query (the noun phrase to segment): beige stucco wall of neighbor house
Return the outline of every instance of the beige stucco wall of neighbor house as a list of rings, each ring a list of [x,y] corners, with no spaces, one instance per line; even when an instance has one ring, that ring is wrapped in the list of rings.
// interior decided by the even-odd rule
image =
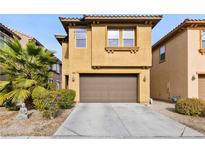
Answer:
[[[69,75],[69,59],[68,55],[69,53],[68,46],[68,42],[62,42],[62,74],[61,78],[62,76],[61,82],[62,80],[62,84],[61,85],[64,90],[66,88],[65,83],[65,75]]]
[[[17,35],[21,37],[21,39],[19,40],[22,46],[25,47],[28,42],[31,38],[25,34],[21,33],[17,31],[14,31]]]
[[[159,54],[159,47],[153,51],[153,65],[151,69],[151,97],[156,99],[167,100],[168,100],[170,96],[176,96],[187,97],[188,95],[188,72],[187,74],[188,68],[188,63],[187,65],[188,57],[187,59],[188,55],[187,49],[188,45],[188,32],[189,31],[185,30],[168,41],[164,44],[166,49],[166,58],[164,62],[160,63]]]
[[[200,46],[200,39],[201,31],[199,30],[193,29],[189,29],[188,32],[188,97],[193,97],[198,98],[198,74],[205,74],[205,55],[203,55],[199,52]],[[194,78],[196,79],[193,79]]]
[[[100,25],[96,26],[87,27],[87,47],[80,49],[75,47],[75,27],[68,27],[69,42],[62,44],[63,56],[68,49],[69,54],[69,59],[64,59],[64,55],[62,62],[62,88],[65,88],[65,75],[69,75],[69,89],[74,89],[76,92],[76,102],[80,101],[80,74],[85,73],[94,73],[115,74],[113,73],[120,74],[139,74],[138,85],[139,85],[138,94],[138,102],[145,103],[149,102],[150,94],[150,71],[149,67],[144,69],[143,66],[151,66],[151,26],[142,26],[138,28],[136,27],[137,36],[136,41],[137,39],[137,44],[140,48],[138,52],[134,54],[129,52],[115,52],[112,54],[108,53],[105,49],[106,45],[106,26]],[[93,68],[96,66],[102,66],[99,68]],[[66,50],[66,43],[68,46]],[[121,67],[115,67],[119,65]]]

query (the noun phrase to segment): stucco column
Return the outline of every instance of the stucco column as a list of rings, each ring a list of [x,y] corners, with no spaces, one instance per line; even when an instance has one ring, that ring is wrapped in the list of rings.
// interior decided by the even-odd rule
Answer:
[[[62,72],[61,81],[61,88],[63,89],[67,88],[65,86],[65,76]]]
[[[149,103],[150,95],[150,69],[145,69],[147,70],[143,70],[139,75],[138,84],[139,84],[138,88],[139,86],[138,93],[138,102],[141,103]]]
[[[80,80],[79,82],[79,73],[72,72],[74,73],[69,74],[69,89],[75,90],[76,91],[76,95],[75,100],[77,102],[81,101],[80,100],[79,96],[80,98],[79,84]]]

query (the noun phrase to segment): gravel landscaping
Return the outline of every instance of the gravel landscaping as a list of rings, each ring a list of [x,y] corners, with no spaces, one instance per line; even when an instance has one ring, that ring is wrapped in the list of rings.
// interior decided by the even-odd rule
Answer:
[[[200,132],[203,134],[205,134],[205,117],[194,117],[180,114],[175,112],[175,106],[174,104],[155,100],[153,103],[154,104],[149,105],[149,108],[162,114],[166,116],[183,124]]]
[[[46,119],[42,117],[40,113],[36,110],[30,110],[29,112],[30,118],[27,120],[18,120],[17,121],[16,116],[18,113],[17,111],[9,111],[4,108],[5,107],[0,107],[0,136],[51,136],[55,133],[58,128],[64,121],[68,116],[72,110],[72,109],[61,110],[61,111],[58,116],[54,119]]]

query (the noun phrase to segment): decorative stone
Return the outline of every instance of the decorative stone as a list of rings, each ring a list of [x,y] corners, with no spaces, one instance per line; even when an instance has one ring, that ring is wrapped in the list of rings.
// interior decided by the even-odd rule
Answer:
[[[153,104],[153,99],[151,97],[150,100],[149,104]]]
[[[19,120],[27,120],[28,118],[28,111],[25,105],[25,103],[21,103],[21,106],[18,114],[16,118]]]

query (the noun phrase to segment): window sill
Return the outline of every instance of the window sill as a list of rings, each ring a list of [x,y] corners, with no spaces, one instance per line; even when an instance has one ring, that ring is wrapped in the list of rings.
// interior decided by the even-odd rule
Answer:
[[[139,51],[139,47],[105,47],[105,49],[108,53],[121,52],[127,52],[134,53],[134,54]]]
[[[56,74],[60,74],[61,73],[54,70],[51,71]]]
[[[159,63],[161,63],[165,62],[165,58],[164,60],[160,60]]]
[[[201,48],[203,49],[199,49],[199,51],[203,56],[205,53],[205,48]]]

